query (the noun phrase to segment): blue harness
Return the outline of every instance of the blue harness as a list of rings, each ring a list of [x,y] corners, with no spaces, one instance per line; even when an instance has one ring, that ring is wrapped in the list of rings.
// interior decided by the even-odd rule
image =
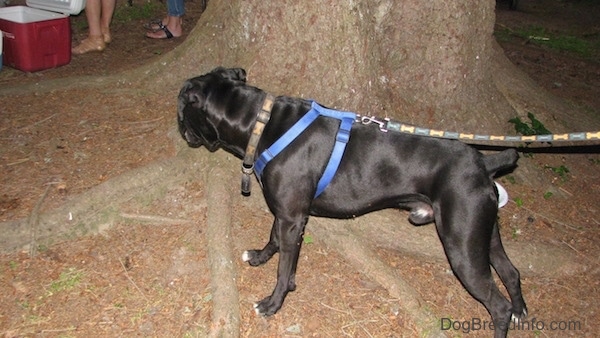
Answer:
[[[356,114],[349,112],[342,112],[325,108],[313,101],[312,100],[311,109],[283,135],[267,149],[261,153],[254,166],[254,170],[260,183],[262,173],[266,165],[292,142],[320,116],[328,117],[337,119],[341,121],[339,129],[336,136],[336,141],[328,163],[322,176],[318,183],[316,192],[314,198],[317,198],[326,188],[333,178],[340,164],[346,145],[349,140],[351,127],[356,118]]]

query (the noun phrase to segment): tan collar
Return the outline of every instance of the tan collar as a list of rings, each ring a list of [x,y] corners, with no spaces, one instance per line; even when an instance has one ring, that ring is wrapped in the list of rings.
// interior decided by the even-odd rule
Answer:
[[[257,118],[245,152],[244,159],[242,165],[242,184],[241,188],[243,196],[249,196],[251,191],[251,176],[254,171],[254,160],[257,147],[264,129],[270,118],[271,112],[275,98],[272,94],[267,93],[261,109],[257,115]]]

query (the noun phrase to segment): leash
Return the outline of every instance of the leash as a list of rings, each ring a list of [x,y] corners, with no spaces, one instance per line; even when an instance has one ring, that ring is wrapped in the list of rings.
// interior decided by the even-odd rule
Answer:
[[[493,141],[509,143],[520,142],[547,142],[578,141],[600,140],[600,131],[586,132],[580,132],[560,134],[532,135],[527,136],[513,135],[484,135],[454,132],[423,128],[391,120],[387,118],[382,119],[372,116],[365,116],[357,115],[356,121],[366,125],[373,124],[377,124],[382,132],[392,131],[423,136],[439,138],[459,140],[468,143],[475,141]]]

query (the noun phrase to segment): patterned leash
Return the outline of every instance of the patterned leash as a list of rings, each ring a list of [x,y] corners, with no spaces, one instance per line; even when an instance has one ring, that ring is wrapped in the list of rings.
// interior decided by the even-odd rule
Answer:
[[[581,141],[600,140],[600,131],[586,132],[580,132],[560,134],[534,135],[527,136],[513,135],[504,135],[500,136],[494,135],[484,135],[454,132],[431,129],[418,127],[391,120],[387,118],[383,119],[379,119],[373,116],[364,116],[358,115],[355,121],[366,125],[374,123],[378,125],[380,130],[384,132],[392,131],[410,134],[432,137],[459,140],[463,141],[467,143],[477,141],[491,141],[512,143],[515,142],[546,142]]]

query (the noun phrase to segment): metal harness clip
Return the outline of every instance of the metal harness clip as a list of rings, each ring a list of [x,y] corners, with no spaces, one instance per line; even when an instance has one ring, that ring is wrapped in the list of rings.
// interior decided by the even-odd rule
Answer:
[[[373,116],[363,116],[357,115],[357,122],[359,122],[365,125],[367,125],[373,123],[377,124],[379,127],[380,131],[385,132],[389,131],[386,127],[387,123],[390,119],[386,118],[382,121]]]

